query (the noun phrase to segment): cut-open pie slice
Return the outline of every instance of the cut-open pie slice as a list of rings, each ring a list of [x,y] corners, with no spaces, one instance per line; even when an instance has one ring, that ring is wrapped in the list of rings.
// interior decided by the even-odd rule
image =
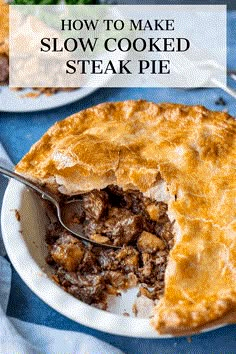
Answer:
[[[152,325],[161,333],[178,333],[191,332],[216,321],[226,324],[231,315],[231,322],[235,321],[236,299],[236,121],[226,113],[212,112],[200,106],[186,106],[174,104],[156,104],[144,101],[128,101],[122,102],[101,104],[83,111],[55,124],[31,149],[16,167],[16,171],[41,184],[45,184],[55,192],[69,196],[81,194],[88,202],[89,213],[93,213],[95,204],[104,206],[104,199],[109,198],[110,188],[115,188],[121,194],[132,193],[140,192],[137,205],[144,203],[146,210],[140,212],[143,216],[148,211],[147,221],[156,217],[156,224],[160,223],[160,205],[168,205],[166,222],[172,225],[170,232],[174,235],[174,246],[162,245],[159,241],[156,250],[171,248],[165,273],[164,293],[155,307]],[[157,240],[152,237],[160,239],[159,231],[154,232],[143,226],[146,221],[138,219],[139,230],[135,238],[138,244],[142,233],[140,251]],[[113,216],[116,220],[125,212],[127,218],[134,216],[126,213],[131,212],[136,215],[132,204],[119,204],[121,210]],[[54,261],[58,259],[63,270],[69,267],[60,261],[60,240],[53,249]],[[110,233],[94,228],[93,237],[112,237]],[[94,201],[94,195],[100,191],[104,194]],[[77,250],[74,255],[82,260],[83,255]],[[75,241],[67,239],[65,243],[72,245]],[[95,214],[100,218],[102,207]],[[109,208],[117,208],[109,202]],[[71,269],[75,271],[77,266],[73,265]],[[151,251],[151,255],[159,253]],[[134,239],[130,238],[131,246]]]

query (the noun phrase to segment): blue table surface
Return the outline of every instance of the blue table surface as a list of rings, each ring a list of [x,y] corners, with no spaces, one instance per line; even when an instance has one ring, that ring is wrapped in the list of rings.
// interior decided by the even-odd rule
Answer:
[[[165,88],[161,89],[155,88],[101,88],[89,96],[75,103],[53,110],[30,113],[0,113],[0,140],[6,149],[13,162],[17,163],[29,149],[53,123],[85,108],[107,101],[117,101],[129,99],[144,99],[156,102],[172,102],[193,105],[199,104],[213,110],[220,110],[227,109],[230,114],[236,117],[236,101],[220,89],[206,89],[190,90]],[[236,325],[227,326],[217,330],[202,334],[193,336],[191,341],[185,337],[161,340],[132,338],[112,335],[91,329],[69,320],[52,309],[31,292],[13,269],[12,286],[8,309],[8,315],[33,323],[42,324],[56,328],[78,331],[93,335],[121,349],[126,353],[151,353],[236,353]],[[236,12],[229,12],[228,17],[228,69],[236,69]],[[227,106],[220,106],[215,103],[220,96],[225,100]],[[235,83],[229,81],[229,85],[236,87]]]

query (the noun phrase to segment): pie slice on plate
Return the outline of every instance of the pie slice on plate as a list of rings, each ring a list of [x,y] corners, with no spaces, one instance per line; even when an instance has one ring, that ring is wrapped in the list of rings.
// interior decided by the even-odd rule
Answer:
[[[5,1],[0,0],[0,86],[4,85],[8,85],[9,79],[9,5],[4,2]],[[50,88],[38,87],[40,88],[35,87],[32,92],[27,93],[25,96],[26,97],[36,98],[42,94],[49,96],[61,91],[67,91],[69,92],[73,90],[73,88],[60,88],[54,87]],[[29,28],[30,30],[30,21],[23,23],[19,22],[19,32],[15,35],[19,35],[19,45],[21,45],[22,39],[23,38],[30,33]],[[27,48],[19,47],[23,55],[26,50],[27,53]],[[39,21],[38,27],[43,26]],[[17,91],[22,89],[20,88],[16,88]],[[29,70],[33,70],[32,66]]]
[[[91,201],[91,193],[106,193],[110,185],[120,190],[126,203],[119,206],[121,211],[112,215],[115,225],[122,212],[130,207],[125,196],[126,193],[140,193],[132,212],[146,217],[150,225],[151,218],[155,229],[161,223],[158,210],[154,207],[163,203],[168,206],[168,219],[171,224],[174,237],[174,244],[169,251],[168,261],[165,270],[164,293],[156,303],[151,321],[152,325],[161,333],[190,333],[198,330],[204,326],[210,326],[216,323],[227,323],[235,321],[236,301],[236,121],[226,113],[212,112],[201,106],[187,106],[176,104],[156,104],[144,101],[125,101],[127,102],[105,103],[85,110],[55,124],[29,151],[16,167],[16,171],[41,184],[45,184],[54,192],[65,196],[82,195]],[[158,231],[147,232],[142,221],[136,234],[135,240],[139,240],[139,248],[154,257],[160,255],[153,250],[153,243],[159,236]],[[76,265],[63,262],[54,244],[53,261],[57,260],[64,271],[76,272]],[[107,226],[104,214],[102,230],[98,237],[113,237],[111,232],[106,234]],[[94,212],[96,205],[104,205],[100,196],[95,204],[90,204],[90,213]],[[145,208],[138,211],[139,203],[144,203]],[[76,241],[67,240],[67,248]],[[160,241],[156,249],[160,252]],[[77,249],[77,256],[81,258],[81,254]],[[152,250],[148,251],[149,240]],[[127,230],[123,227],[123,236]],[[101,216],[98,212],[94,218]],[[134,240],[130,238],[131,246]],[[56,246],[61,247],[60,241]],[[149,204],[149,217],[147,212]]]

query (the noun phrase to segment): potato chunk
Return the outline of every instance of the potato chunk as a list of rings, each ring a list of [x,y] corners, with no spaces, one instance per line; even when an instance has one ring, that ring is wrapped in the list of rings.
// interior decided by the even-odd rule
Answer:
[[[74,272],[82,260],[84,255],[84,247],[82,243],[74,237],[70,235],[66,234],[66,235],[61,236],[53,246],[51,250],[51,255],[55,262],[59,264],[65,269],[70,272]]]
[[[138,248],[141,252],[154,253],[158,251],[159,250],[163,250],[165,247],[165,245],[163,241],[155,235],[151,233],[144,231],[143,231],[139,237],[138,240],[137,244]]]
[[[101,234],[94,234],[90,236],[90,239],[96,242],[103,244],[108,244],[110,243],[110,239],[108,237],[100,235]]]
[[[159,203],[152,203],[147,205],[146,209],[149,215],[150,219],[154,221],[158,221],[160,219],[166,214],[167,208],[166,204],[162,202],[157,202]]]

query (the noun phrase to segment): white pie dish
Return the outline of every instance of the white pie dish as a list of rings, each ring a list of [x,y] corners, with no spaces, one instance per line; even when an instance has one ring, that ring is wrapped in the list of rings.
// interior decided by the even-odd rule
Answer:
[[[95,308],[84,303],[67,293],[56,284],[51,278],[51,269],[47,264],[45,260],[47,250],[44,238],[46,219],[44,211],[37,197],[30,191],[17,181],[11,180],[6,190],[3,202],[1,219],[3,239],[9,257],[13,265],[23,280],[34,293],[46,303],[60,313],[69,318],[83,325],[112,334],[143,338],[167,338],[171,335],[160,335],[151,327],[149,319],[132,317],[132,306],[136,296],[137,289],[126,292],[121,297],[117,297],[112,301],[108,312]],[[223,326],[221,325],[208,328],[209,331]],[[16,219],[16,210],[19,212],[20,220]],[[123,316],[124,312],[128,312],[130,316]]]

